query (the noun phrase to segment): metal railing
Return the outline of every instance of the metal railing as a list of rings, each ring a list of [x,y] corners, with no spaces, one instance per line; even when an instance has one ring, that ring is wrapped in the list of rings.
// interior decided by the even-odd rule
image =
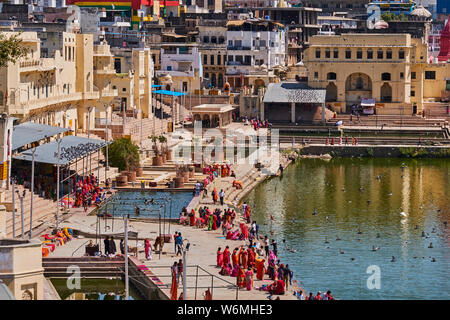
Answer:
[[[217,276],[217,275],[212,274],[203,268],[197,265],[189,265],[185,267],[187,271],[186,278],[187,283],[193,282],[194,284],[186,285],[185,289],[194,289],[194,300],[197,300],[198,294],[199,289],[210,289],[212,295],[214,298],[214,290],[222,289],[235,290],[235,297],[237,301],[239,298],[239,288],[236,284]],[[171,279],[166,283],[161,280],[169,289],[172,283],[171,278],[172,278],[171,271],[171,266],[149,266],[148,268],[153,271],[152,275],[161,279],[166,278]],[[168,270],[170,274],[158,274],[154,272],[156,268],[162,269],[164,268]],[[210,277],[210,284],[206,285],[206,281],[202,279],[208,280]],[[217,285],[217,282],[225,283],[221,285]],[[189,268],[191,270],[194,269],[191,274],[188,270]],[[188,279],[195,279],[189,282]],[[181,275],[180,279],[184,278]],[[180,286],[183,288],[183,285]]]

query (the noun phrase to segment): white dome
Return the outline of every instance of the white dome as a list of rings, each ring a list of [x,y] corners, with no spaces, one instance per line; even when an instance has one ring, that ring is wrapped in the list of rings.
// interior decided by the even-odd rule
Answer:
[[[429,18],[433,15],[430,12],[421,5],[418,5],[410,14],[411,16],[415,16],[420,17]]]

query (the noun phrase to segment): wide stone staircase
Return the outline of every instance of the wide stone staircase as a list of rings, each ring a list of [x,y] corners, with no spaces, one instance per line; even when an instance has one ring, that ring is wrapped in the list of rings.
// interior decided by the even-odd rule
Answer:
[[[35,229],[45,224],[49,224],[54,223],[55,219],[57,202],[49,199],[45,199],[34,192],[33,199],[33,216],[32,229]],[[24,222],[24,229],[25,237],[28,237],[30,226],[31,214],[30,216],[31,206],[31,193],[29,189],[26,189],[26,194],[23,200]],[[20,200],[16,192],[15,197],[15,236],[20,238],[21,234],[22,225],[21,218],[21,209]],[[13,211],[10,210],[7,214],[6,225],[6,231],[7,237],[13,237]],[[12,203],[12,188],[9,190],[5,190],[4,195],[4,203]],[[16,185],[15,188],[22,195],[25,188],[20,185]]]
[[[69,266],[75,265],[80,268],[80,277],[87,278],[99,278],[122,277],[124,274],[124,257],[120,256],[112,258],[102,257],[57,257],[43,258],[42,262],[44,270],[44,276],[50,278],[66,278],[74,274],[68,270]],[[84,247],[85,243],[81,246]]]

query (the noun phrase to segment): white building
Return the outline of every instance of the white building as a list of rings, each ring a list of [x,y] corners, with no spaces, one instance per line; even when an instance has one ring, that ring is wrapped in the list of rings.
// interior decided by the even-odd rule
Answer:
[[[170,75],[171,79],[171,83],[164,84],[164,89],[187,92],[195,90],[199,88],[199,81],[194,79],[199,79],[202,75],[201,56],[196,43],[173,42],[171,43],[165,43],[161,44],[161,69],[156,72],[156,76],[163,76]]]
[[[285,29],[283,25],[277,22],[267,20],[253,19],[237,21],[229,21],[227,24],[227,56],[226,75],[227,79],[234,88],[238,88],[249,84],[244,81],[245,76],[253,73],[258,70],[263,69],[270,70],[277,66],[285,66],[286,44],[286,40]]]

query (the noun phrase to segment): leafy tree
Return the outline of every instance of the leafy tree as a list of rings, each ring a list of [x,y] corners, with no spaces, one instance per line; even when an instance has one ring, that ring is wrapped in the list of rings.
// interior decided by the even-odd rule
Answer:
[[[133,143],[130,139],[126,138],[121,138],[119,139],[115,139],[112,144],[108,148],[109,162],[111,166],[117,167],[121,170],[136,170],[139,166],[139,149],[137,145]],[[105,155],[105,150],[103,150],[103,151]]]
[[[21,45],[23,41],[19,38],[19,34],[15,34],[9,37],[6,36],[6,34],[0,32],[0,67],[5,67],[9,61],[10,62],[15,63],[18,59],[24,56],[28,53],[28,48]]]

